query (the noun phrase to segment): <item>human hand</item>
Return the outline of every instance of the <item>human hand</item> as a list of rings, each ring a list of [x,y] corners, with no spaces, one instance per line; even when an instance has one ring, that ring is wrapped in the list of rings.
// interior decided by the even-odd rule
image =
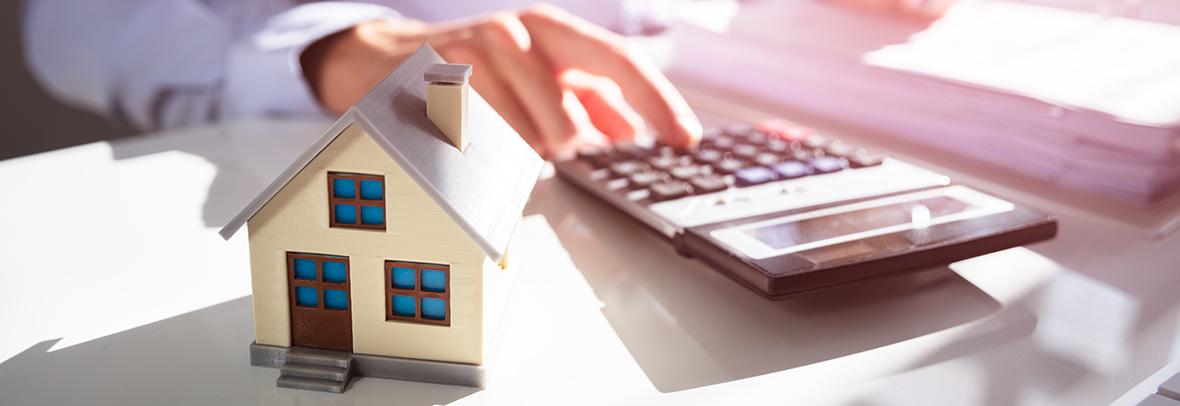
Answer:
[[[540,155],[550,157],[568,152],[581,138],[604,136],[607,141],[630,140],[643,130],[643,116],[659,134],[662,142],[683,147],[694,145],[700,137],[700,123],[685,101],[654,64],[629,49],[622,37],[552,6],[544,5],[509,13],[501,13],[465,21],[433,25],[410,20],[368,22],[315,43],[304,52],[301,59],[309,84],[325,108],[339,114],[359,100],[368,90],[426,41],[449,62],[473,64],[472,85]]]

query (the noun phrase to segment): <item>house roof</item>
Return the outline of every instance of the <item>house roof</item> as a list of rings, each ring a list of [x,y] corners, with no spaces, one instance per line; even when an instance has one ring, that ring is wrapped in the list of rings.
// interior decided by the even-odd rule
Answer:
[[[472,90],[468,98],[468,130],[470,142],[465,151],[456,149],[426,116],[424,72],[434,63],[446,63],[431,47],[423,45],[349,110],[322,136],[219,232],[227,240],[263,207],[349,125],[360,125],[459,226],[473,238],[492,260],[500,260],[543,166],[543,161],[495,111],[485,100]]]

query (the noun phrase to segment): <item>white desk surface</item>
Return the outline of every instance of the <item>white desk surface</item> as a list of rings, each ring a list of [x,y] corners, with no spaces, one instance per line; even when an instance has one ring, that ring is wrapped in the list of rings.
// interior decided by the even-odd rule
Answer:
[[[733,404],[970,405],[1107,404],[1180,355],[1180,233],[1161,238],[1109,218],[1135,217],[1141,209],[1105,202],[1107,216],[1077,208],[1086,204],[1033,196],[1056,191],[1001,188],[982,177],[967,176],[967,183],[1060,215],[1060,236],[1054,241],[1000,252],[921,273],[881,278],[780,301],[767,301],[703,265],[677,256],[671,246],[601,203],[554,178],[539,183],[520,234],[529,250],[513,255],[524,269],[490,357],[490,388],[481,389],[359,378],[343,396],[274,388],[277,370],[249,367],[247,349],[252,337],[246,234],[224,243],[216,230],[327,126],[322,122],[256,122],[164,133],[111,143],[97,143],[0,162],[0,252],[0,405],[412,404]],[[934,166],[956,176],[954,167]]]

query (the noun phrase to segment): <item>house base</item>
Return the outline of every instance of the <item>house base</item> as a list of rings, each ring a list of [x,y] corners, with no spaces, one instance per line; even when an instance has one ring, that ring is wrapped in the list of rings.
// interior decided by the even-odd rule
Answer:
[[[486,369],[481,365],[476,365],[361,354],[351,354],[352,358],[351,370],[353,375],[376,378],[423,382],[441,384],[484,388],[486,384]],[[253,341],[250,345],[250,365],[273,368],[281,368],[290,348],[258,344]]]

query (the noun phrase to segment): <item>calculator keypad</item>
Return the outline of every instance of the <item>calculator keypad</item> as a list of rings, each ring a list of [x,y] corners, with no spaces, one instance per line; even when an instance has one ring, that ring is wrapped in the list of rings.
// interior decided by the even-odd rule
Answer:
[[[650,147],[628,144],[611,147],[590,146],[579,151],[578,158],[603,174],[598,180],[614,190],[632,197],[641,196],[651,202],[656,202],[785,180],[881,165],[886,156],[859,146],[818,134],[811,129],[786,122],[767,122],[757,126],[739,125],[707,130],[698,149],[687,151],[659,144]]]

